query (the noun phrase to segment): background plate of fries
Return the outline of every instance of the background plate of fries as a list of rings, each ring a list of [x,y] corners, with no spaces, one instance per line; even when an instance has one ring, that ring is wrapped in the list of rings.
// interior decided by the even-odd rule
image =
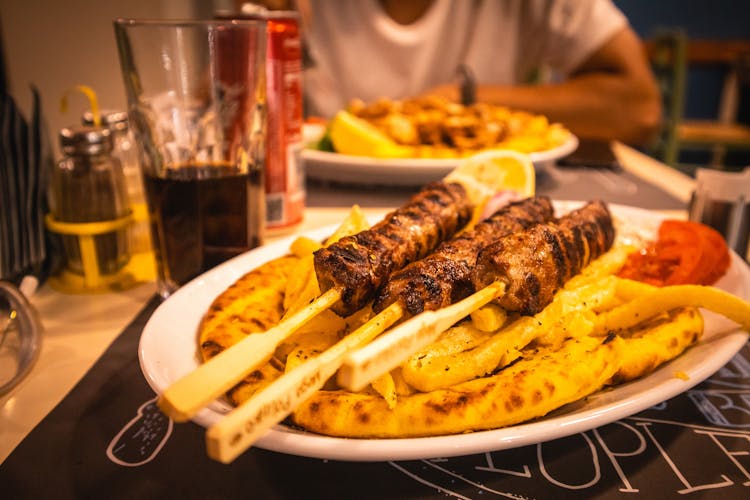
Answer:
[[[382,158],[348,155],[305,148],[302,153],[306,176],[315,179],[335,181],[340,183],[397,185],[414,186],[441,179],[462,162],[463,158]],[[559,146],[548,150],[529,153],[529,157],[537,170],[570,154],[577,149],[579,142],[575,135],[569,134],[568,139]],[[307,129],[304,134],[309,138],[314,137],[314,130]]]
[[[349,439],[329,437],[277,425],[254,445],[261,448],[295,455],[327,459],[357,461],[407,460],[465,455],[518,447],[563,437],[598,427],[629,416],[686,391],[709,377],[726,364],[744,346],[748,336],[733,323],[704,310],[705,330],[702,340],[675,359],[643,378],[608,389],[562,407],[539,419],[500,429],[446,436],[400,439]],[[199,322],[213,300],[247,271],[288,251],[293,236],[241,255],[213,269],[184,286],[157,308],[144,329],[139,346],[139,359],[146,381],[159,394],[181,377],[195,369],[199,363],[196,338]],[[662,219],[658,214],[641,209],[617,205],[609,205],[618,226],[618,238],[632,239],[651,238]],[[732,253],[732,263],[726,275],[714,285],[746,300],[750,299],[750,269],[740,257]],[[193,419],[204,427],[216,423],[230,408],[225,402],[215,401]],[[331,234],[335,227],[310,232],[307,236],[319,240]],[[581,202],[555,202],[557,210],[562,213],[578,206]]]

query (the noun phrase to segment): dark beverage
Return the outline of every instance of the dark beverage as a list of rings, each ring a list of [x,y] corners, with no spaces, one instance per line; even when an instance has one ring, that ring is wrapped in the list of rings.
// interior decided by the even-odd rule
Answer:
[[[240,171],[231,165],[187,165],[166,169],[166,175],[159,177],[144,174],[144,183],[148,202],[155,256],[160,275],[160,286],[168,289],[159,291],[164,297],[198,275],[224,261],[261,244],[264,220],[262,190],[259,179]]]

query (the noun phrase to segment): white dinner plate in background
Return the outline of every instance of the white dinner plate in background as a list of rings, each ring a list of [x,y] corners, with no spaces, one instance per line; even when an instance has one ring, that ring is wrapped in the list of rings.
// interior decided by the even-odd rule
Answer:
[[[459,165],[463,158],[437,159],[405,158],[390,159],[348,155],[331,152],[321,151],[307,147],[301,153],[306,176],[313,179],[326,180],[341,183],[416,186],[441,179]],[[537,170],[570,154],[578,148],[578,138],[571,133],[567,140],[559,146],[545,151],[530,153],[529,157]],[[315,135],[311,132],[305,133],[307,145]]]

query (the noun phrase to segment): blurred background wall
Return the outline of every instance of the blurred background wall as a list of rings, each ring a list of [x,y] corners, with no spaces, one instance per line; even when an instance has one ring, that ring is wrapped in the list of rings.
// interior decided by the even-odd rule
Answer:
[[[745,0],[612,0],[627,15],[634,30],[645,40],[652,40],[657,34],[678,30],[683,33],[688,43],[708,41],[722,42],[733,41],[744,41],[746,47],[750,40],[750,2]],[[688,63],[686,70],[683,116],[685,120],[715,120],[720,114],[721,100],[728,71],[726,65]],[[739,72],[739,81],[735,120],[741,125],[750,125],[750,53],[745,53]],[[688,147],[681,151],[678,160],[682,165],[704,165],[713,161],[710,148],[692,149]],[[723,160],[724,165],[734,168],[750,165],[750,144],[730,149],[726,153]],[[748,131],[744,130],[743,142],[747,142]]]
[[[89,107],[83,94],[70,94],[68,112],[63,114],[59,108],[60,100],[66,90],[82,84],[92,87],[97,93],[101,109],[125,109],[125,94],[120,71],[112,21],[119,17],[142,18],[197,18],[210,16],[214,10],[232,2],[201,0],[0,0],[0,31],[5,72],[5,83],[20,107],[25,110],[31,107],[29,86],[35,85],[41,92],[43,109],[48,123],[52,143],[57,147],[57,131],[70,124],[79,122],[81,113]]]

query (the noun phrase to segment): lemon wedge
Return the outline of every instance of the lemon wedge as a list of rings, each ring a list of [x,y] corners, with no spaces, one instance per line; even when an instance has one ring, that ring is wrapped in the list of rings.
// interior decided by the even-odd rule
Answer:
[[[514,191],[522,197],[529,197],[535,194],[535,172],[533,164],[528,155],[510,150],[489,150],[464,159],[444,180],[461,183],[469,192],[470,198],[477,201],[489,198],[502,191]]]
[[[337,153],[359,156],[366,156],[382,158],[403,158],[412,157],[416,154],[414,148],[398,144],[372,124],[346,111],[339,111],[331,122],[329,132],[330,138]]]

